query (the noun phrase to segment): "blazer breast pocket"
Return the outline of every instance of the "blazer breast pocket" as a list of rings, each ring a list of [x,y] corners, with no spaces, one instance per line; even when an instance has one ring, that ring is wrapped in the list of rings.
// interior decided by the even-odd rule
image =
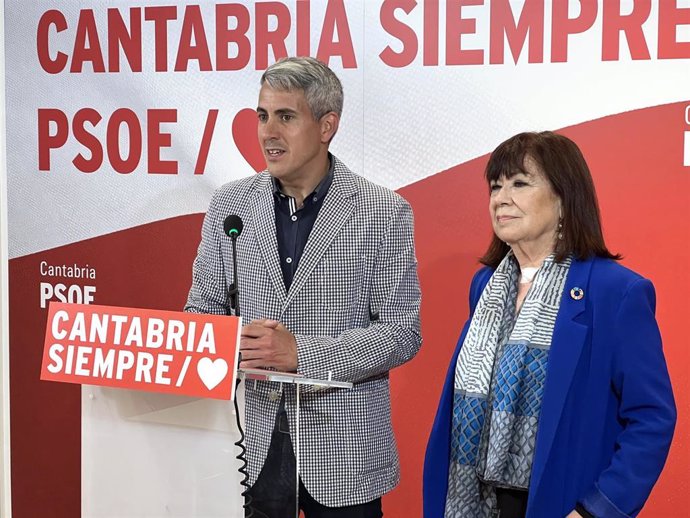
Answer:
[[[332,256],[323,261],[320,268],[320,302],[324,308],[333,311],[353,311],[357,305],[365,282],[366,268],[366,254],[343,255],[336,257]]]

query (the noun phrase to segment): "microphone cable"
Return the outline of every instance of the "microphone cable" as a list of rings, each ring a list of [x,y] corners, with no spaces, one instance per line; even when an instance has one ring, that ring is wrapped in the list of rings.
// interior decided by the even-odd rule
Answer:
[[[249,477],[247,469],[248,463],[246,457],[245,434],[241,424],[239,408],[237,398],[237,392],[242,379],[238,377],[236,383],[234,405],[237,425],[240,437],[234,444],[240,451],[235,458],[240,461],[241,465],[237,471],[243,476],[239,484],[244,488],[241,494],[243,501],[243,506],[245,513],[245,518],[251,518],[257,513],[265,518],[269,518],[265,514],[254,509],[251,505],[252,497],[249,492],[251,487],[248,483]]]

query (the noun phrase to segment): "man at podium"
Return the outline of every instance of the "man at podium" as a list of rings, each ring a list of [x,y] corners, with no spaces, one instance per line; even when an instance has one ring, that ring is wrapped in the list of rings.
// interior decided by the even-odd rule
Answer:
[[[244,227],[236,240],[239,307],[245,322],[241,338],[242,368],[268,368],[296,373],[312,378],[353,382],[352,390],[300,390],[299,506],[307,518],[382,517],[381,497],[399,482],[399,463],[390,417],[389,370],[412,359],[421,345],[419,314],[420,295],[413,238],[413,214],[404,198],[353,173],[328,149],[338,129],[343,105],[343,88],[338,78],[326,65],[312,58],[286,58],[269,67],[262,76],[258,104],[258,137],[267,165],[267,171],[222,186],[214,195],[203,224],[201,242],[193,268],[193,281],[186,307],[188,311],[219,314],[231,313],[227,293],[233,282],[232,241],[224,234],[223,221],[230,215],[240,218]],[[296,491],[295,431],[297,427],[295,386],[269,382],[251,383],[246,386],[247,450],[251,503],[256,515],[274,518],[294,516]]]

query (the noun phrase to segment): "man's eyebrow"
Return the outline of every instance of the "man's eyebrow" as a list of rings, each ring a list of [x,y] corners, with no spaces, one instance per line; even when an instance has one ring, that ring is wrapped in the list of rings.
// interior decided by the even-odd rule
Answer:
[[[289,108],[283,108],[275,110],[275,114],[279,116],[284,115],[297,115],[297,111],[294,110]]]
[[[299,112],[290,108],[281,108],[274,111],[274,114],[279,115],[295,115]],[[256,113],[268,113],[267,110],[261,107],[257,107],[256,111],[258,112]]]

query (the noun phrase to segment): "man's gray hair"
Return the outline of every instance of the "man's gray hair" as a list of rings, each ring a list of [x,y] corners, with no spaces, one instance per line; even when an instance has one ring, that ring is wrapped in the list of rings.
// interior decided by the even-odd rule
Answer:
[[[271,88],[282,91],[302,90],[315,120],[319,120],[326,113],[335,112],[339,117],[342,113],[343,103],[343,89],[340,81],[333,71],[320,61],[310,57],[289,57],[280,60],[266,69],[261,78],[261,85],[267,84]]]

